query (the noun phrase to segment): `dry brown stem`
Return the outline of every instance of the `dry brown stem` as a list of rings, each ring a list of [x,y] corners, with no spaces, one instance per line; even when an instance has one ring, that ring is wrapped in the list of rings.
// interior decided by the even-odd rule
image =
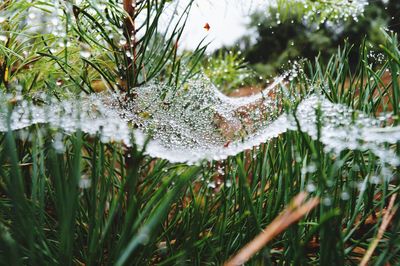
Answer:
[[[377,235],[373,241],[371,243],[360,264],[360,266],[366,266],[370,260],[373,254],[373,253],[377,246],[379,242],[382,238],[384,233],[389,225],[396,212],[397,208],[394,205],[397,194],[393,194],[388,205],[387,210],[384,215],[382,219],[382,222],[379,228]]]
[[[133,74],[133,77],[135,77],[137,73],[136,58],[137,60],[136,45],[136,39],[135,16],[137,0],[123,0],[123,7],[128,16],[124,19],[125,29],[126,27],[125,37],[127,41],[125,48],[126,51],[132,51],[132,58],[128,57],[127,59],[128,63],[127,73],[128,71],[129,75]],[[127,86],[126,91],[132,85],[128,81],[126,85]],[[129,79],[132,80],[134,79]]]
[[[302,192],[293,199],[289,206],[276,218],[257,236],[250,242],[245,246],[234,256],[228,261],[223,265],[228,266],[235,266],[244,264],[246,262],[259,251],[269,242],[276,236],[282,232],[286,229],[291,225],[299,220],[313,209],[319,204],[319,198],[312,198],[304,203],[308,193]]]

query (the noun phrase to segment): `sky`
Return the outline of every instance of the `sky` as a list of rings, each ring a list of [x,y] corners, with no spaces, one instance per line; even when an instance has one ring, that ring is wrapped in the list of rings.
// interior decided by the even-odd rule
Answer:
[[[247,26],[250,21],[250,15],[257,11],[264,11],[267,13],[268,7],[277,5],[277,0],[195,0],[186,25],[186,29],[180,43],[181,49],[195,49],[201,40],[205,37],[207,42],[211,42],[208,47],[209,52],[226,45],[231,45],[242,36],[246,34],[256,34],[249,31]],[[360,0],[349,2],[354,4],[354,9],[358,10],[357,7],[362,10],[367,0]],[[191,0],[178,0],[173,2],[179,4],[178,13],[183,11],[185,5]],[[209,31],[203,28],[206,22],[210,27]],[[165,16],[171,16],[171,13],[166,12]],[[346,11],[352,12],[353,8]]]
[[[207,42],[211,42],[207,49],[210,51],[214,50],[226,45],[232,45],[235,41],[248,32],[246,24],[250,22],[250,16],[253,12],[266,6],[266,0],[195,0],[194,4],[191,11],[181,43],[181,48],[188,49],[194,49],[205,36]],[[204,27],[207,22],[211,28],[207,31]],[[181,0],[181,5],[185,3],[185,0]]]

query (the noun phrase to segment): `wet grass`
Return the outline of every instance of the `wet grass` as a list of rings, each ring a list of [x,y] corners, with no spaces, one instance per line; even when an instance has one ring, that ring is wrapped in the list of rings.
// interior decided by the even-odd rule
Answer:
[[[128,148],[118,143],[102,143],[99,138],[80,133],[63,136],[64,152],[54,147],[55,130],[42,125],[35,125],[22,132],[0,133],[0,264],[13,265],[220,265],[242,248],[274,220],[296,195],[307,190],[310,197],[319,197],[321,204],[297,223],[287,228],[250,260],[249,265],[304,265],[308,264],[331,265],[354,265],[360,262],[369,246],[376,237],[391,196],[399,192],[398,179],[400,169],[382,165],[371,151],[345,150],[339,156],[326,152],[320,142],[299,131],[290,131],[261,146],[222,161],[190,166],[149,158],[137,147]],[[313,91],[323,92],[331,101],[345,104],[373,117],[385,110],[393,110],[391,125],[399,125],[400,91],[399,86],[400,54],[396,36],[387,35],[387,43],[380,48],[387,60],[380,66],[371,66],[367,57],[367,44],[360,47],[360,59],[356,70],[349,67],[348,48],[339,50],[326,66],[317,62],[305,62],[305,73],[290,82],[289,87],[304,96]],[[400,215],[397,211],[370,259],[371,265],[400,264]],[[73,76],[75,85],[90,89],[90,71],[84,75]],[[38,79],[42,86],[45,82],[33,72],[23,84],[27,86]],[[382,173],[382,167],[391,171],[377,180],[372,178]],[[391,147],[400,157],[400,144]],[[144,76],[138,76],[130,82],[143,82]],[[285,108],[292,113],[296,106],[290,103]],[[115,73],[103,73],[104,77],[113,77]],[[60,64],[62,57],[50,58]],[[2,89],[8,90],[3,77]],[[392,209],[399,208],[398,199]],[[389,72],[391,79],[383,78]],[[164,56],[159,62],[165,64]],[[52,88],[51,82],[44,86]],[[160,73],[156,67],[153,73]]]
[[[188,264],[221,264],[253,238],[278,215],[294,196],[304,190],[321,199],[321,204],[298,223],[288,228],[254,257],[250,264],[293,264],[348,265],[357,264],[376,235],[389,197],[398,191],[398,169],[393,169],[394,176],[376,184],[370,178],[378,174],[382,166],[371,152],[345,151],[338,157],[325,152],[321,143],[298,131],[288,132],[264,145],[222,162],[209,163],[191,167],[148,158],[136,147],[129,149],[118,144],[103,144],[98,139],[79,133],[64,137],[65,153],[59,153],[53,148],[51,129],[43,135],[43,126],[33,126],[26,133],[29,138],[22,139],[12,132],[1,135],[0,157],[1,195],[1,261],[7,265],[30,264],[82,264],[93,265],[106,264],[129,265],[158,264],[165,265]],[[346,62],[346,50],[331,58],[331,64],[324,68],[316,63],[310,65],[310,71],[291,84],[295,89],[311,90],[303,84],[313,84],[316,91],[319,85],[333,101],[341,102],[374,116],[390,104],[395,117],[399,115],[395,98],[398,93],[398,79],[394,78],[387,84],[380,81],[385,71],[371,69],[366,62],[361,62],[356,72],[351,72]],[[397,213],[371,259],[377,265],[399,263],[399,217]],[[389,59],[382,69],[388,70],[395,78],[399,68],[397,60],[400,56],[394,37],[385,45]],[[351,74],[352,78],[348,88],[341,87]],[[392,147],[399,152],[399,144]]]

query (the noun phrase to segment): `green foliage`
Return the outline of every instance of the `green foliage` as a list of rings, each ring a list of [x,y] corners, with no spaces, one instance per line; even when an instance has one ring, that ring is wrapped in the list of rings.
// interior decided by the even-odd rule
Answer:
[[[388,28],[393,31],[399,33],[399,23],[396,23],[397,19],[400,14],[400,5],[395,1],[391,1],[386,5],[372,0],[365,8],[362,16],[357,17],[357,22],[353,19],[341,20],[337,22],[328,20],[326,22],[318,24],[308,23],[303,19],[304,11],[291,8],[289,13],[284,18],[275,14],[281,14],[279,9],[273,9],[270,16],[266,16],[265,13],[258,13],[253,15],[251,25],[249,25],[257,31],[257,37],[254,41],[254,35],[242,38],[237,44],[243,51],[243,55],[245,58],[256,71],[265,76],[276,75],[280,68],[290,60],[294,61],[303,58],[312,59],[318,55],[326,64],[339,45],[343,46],[345,42],[355,46],[361,45],[362,41],[365,37],[374,47],[384,42],[384,36],[381,30],[383,28]],[[358,55],[356,50],[352,50],[349,56],[352,64],[353,69],[358,60]],[[288,5],[293,1],[285,1]]]
[[[350,18],[357,19],[362,13],[367,2],[363,0],[338,0],[334,1],[326,0],[277,0],[277,14],[279,14],[279,18],[286,19],[289,17],[294,15],[300,18],[314,22],[318,24],[327,21],[337,21],[346,20]]]
[[[6,265],[84,264],[89,265],[148,265],[221,264],[256,235],[277,216],[294,195],[305,190],[322,199],[322,204],[299,223],[291,227],[273,241],[251,261],[250,265],[282,263],[298,265],[318,263],[324,265],[352,265],[358,263],[359,248],[366,248],[377,231],[382,217],[378,214],[376,223],[368,225],[365,221],[384,208],[390,196],[399,192],[398,180],[385,180],[381,183],[372,182],[371,178],[380,172],[382,166],[370,151],[345,151],[338,157],[326,152],[320,142],[299,131],[290,131],[264,145],[222,162],[207,163],[200,166],[186,166],[149,158],[137,147],[127,148],[117,143],[105,144],[98,138],[79,133],[62,137],[63,149],[56,149],[54,142],[56,132],[42,124],[19,132],[9,132],[0,136],[0,262]],[[356,71],[350,71],[349,49],[339,50],[326,66],[318,62],[305,64],[307,71],[291,81],[290,87],[307,95],[311,88],[321,91],[334,102],[340,102],[373,116],[381,110],[393,107],[395,123],[399,123],[399,83],[398,76],[400,55],[396,36],[387,36],[387,41],[381,48],[387,57],[383,67],[373,70],[367,60],[360,60]],[[373,261],[380,265],[387,263],[395,265],[400,262],[398,215],[378,246]],[[383,82],[386,69],[393,75],[392,83]],[[364,58],[369,48],[363,44],[360,49],[360,58]],[[393,150],[400,156],[400,145],[393,145]],[[293,106],[287,105],[288,111],[293,112]],[[350,83],[346,85],[347,77],[351,77]],[[398,177],[399,170],[393,169]]]
[[[162,30],[159,26],[160,16],[170,1],[164,0],[160,1],[152,0],[138,1],[131,16],[135,21],[133,30],[129,28],[131,21],[122,6],[111,2],[82,1],[78,6],[68,1],[61,3],[57,1],[50,3],[39,1],[25,1],[11,1],[4,4],[1,26],[1,35],[5,42],[0,41],[0,85],[10,92],[17,87],[22,88],[24,94],[37,91],[49,91],[57,94],[65,94],[66,90],[75,93],[83,91],[87,93],[108,89],[130,91],[139,86],[154,79],[164,79],[176,76],[170,83],[177,85],[194,74],[190,71],[180,76],[183,64],[189,63],[196,65],[206,49],[200,45],[192,55],[177,55],[177,44],[181,37],[192,2],[190,0],[177,20],[171,20]],[[39,16],[48,16],[46,23],[53,25],[50,32],[46,27],[41,28]],[[31,25],[30,21],[35,19],[36,25]]]
[[[370,151],[345,151],[337,157],[327,153],[320,142],[299,131],[290,131],[261,146],[223,161],[191,166],[170,163],[145,156],[140,147],[126,147],[118,143],[102,143],[100,136],[90,136],[79,132],[67,135],[44,125],[36,125],[16,132],[0,133],[0,265],[154,265],[192,265],[221,264],[268,225],[298,192],[306,190],[322,199],[322,205],[276,238],[251,261],[250,265],[271,264],[290,264],[353,265],[359,262],[357,250],[365,249],[377,233],[382,217],[378,215],[374,224],[367,224],[367,219],[374,217],[386,206],[389,197],[400,190],[398,183],[399,169],[392,169],[397,179],[374,183],[370,179],[382,170],[382,166]],[[51,14],[51,6],[43,1],[5,1],[0,6],[2,13],[7,6],[7,20],[0,23],[6,40],[0,42],[0,90],[11,92],[20,89],[26,98],[33,92],[43,90],[65,97],[66,92],[95,91],[94,81],[101,80],[111,88],[127,90],[156,78],[167,80],[171,84],[180,85],[195,72],[204,52],[201,47],[194,53],[182,57],[176,53],[175,41],[180,37],[181,27],[177,26],[171,35],[162,35],[158,30],[158,17],[167,1],[140,1],[137,12],[151,11],[142,24],[146,32],[132,48],[131,38],[122,23],[127,15],[114,1],[107,1],[105,10],[91,1],[84,1],[78,6],[69,6],[59,18],[63,34],[33,34],[25,22],[32,10],[40,8]],[[393,110],[393,124],[399,124],[400,85],[399,81],[400,55],[397,36],[384,35],[380,50],[385,55],[382,64],[375,66],[366,58],[370,48],[364,42],[359,50],[342,48],[328,60],[305,61],[306,71],[287,84],[292,91],[300,91],[304,97],[312,90],[323,92],[332,102],[340,102],[374,117],[381,111]],[[209,75],[228,89],[247,80],[240,76],[249,74],[245,64],[237,53],[221,55],[207,63]],[[372,262],[379,265],[400,263],[399,213],[379,244]],[[132,64],[133,47],[137,50],[136,73]],[[220,67],[229,71],[215,76],[210,71]],[[354,68],[350,55],[353,50],[358,54]],[[391,147],[400,157],[400,144]],[[293,113],[296,106],[287,104],[286,110]],[[182,71],[186,59],[190,67],[189,71]],[[62,148],[54,143],[61,137]],[[384,74],[389,72],[391,80],[387,82]],[[323,38],[318,49],[327,44]]]
[[[231,92],[235,89],[248,85],[254,82],[255,73],[250,69],[242,56],[240,52],[232,51],[227,53],[220,51],[217,54],[217,55],[209,57],[205,62],[202,69],[204,74],[210,79],[212,83],[218,86],[220,90],[227,93]]]

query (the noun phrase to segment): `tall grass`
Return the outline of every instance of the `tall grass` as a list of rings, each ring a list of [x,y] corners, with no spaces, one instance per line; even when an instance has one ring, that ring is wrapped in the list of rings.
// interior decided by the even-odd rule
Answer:
[[[394,178],[375,182],[370,178],[380,173],[382,166],[372,152],[345,150],[338,157],[326,152],[320,142],[299,131],[290,131],[261,146],[221,162],[204,163],[198,166],[188,166],[150,158],[138,147],[129,148],[117,143],[102,143],[99,136],[89,136],[80,132],[62,137],[63,149],[54,146],[56,131],[45,125],[34,125],[24,131],[0,133],[0,263],[6,265],[145,265],[149,264],[170,265],[220,265],[253,238],[281,212],[299,192],[304,191],[321,198],[321,204],[298,223],[290,227],[254,257],[249,265],[293,264],[350,265],[359,263],[379,228],[384,210],[390,197],[399,191],[398,180],[400,168],[394,169]],[[366,57],[367,45],[360,47],[359,63],[356,70],[349,67],[348,48],[340,49],[327,65],[321,65],[318,61],[306,63],[305,73],[290,82],[290,88],[306,96],[311,90],[322,91],[331,101],[343,103],[374,117],[383,111],[393,111],[393,124],[399,124],[399,80],[400,54],[396,36],[389,36],[381,48],[387,58],[382,66],[372,66]],[[59,67],[49,66],[42,70],[34,68],[26,77],[18,76],[24,91],[38,83],[48,88],[52,87],[41,73],[64,72],[72,77],[66,82],[76,90],[92,90],[91,74],[110,83],[118,82],[116,69],[105,68],[106,62],[123,60],[125,51],[118,55],[116,50],[111,49],[105,58],[78,59],[81,65],[64,62],[70,59],[68,50],[56,55],[44,50],[40,55],[39,67],[54,61]],[[398,212],[373,255],[371,263],[375,265],[400,264],[400,218]],[[181,77],[176,59],[167,70],[168,48],[158,64],[147,62],[154,67],[152,76],[163,71]],[[144,81],[144,76],[138,74],[127,82],[134,87]],[[97,23],[80,8],[79,16],[85,17],[85,23]],[[392,147],[400,157],[400,143]],[[75,70],[82,67],[88,71],[78,75]],[[2,90],[10,90],[3,77]],[[195,61],[200,60],[201,51],[193,56]],[[295,112],[295,106],[288,105],[288,112]],[[152,29],[150,18],[144,26]],[[49,40],[37,39],[42,45]],[[7,53],[7,58],[12,58],[15,53]],[[12,48],[2,46],[2,52]]]

